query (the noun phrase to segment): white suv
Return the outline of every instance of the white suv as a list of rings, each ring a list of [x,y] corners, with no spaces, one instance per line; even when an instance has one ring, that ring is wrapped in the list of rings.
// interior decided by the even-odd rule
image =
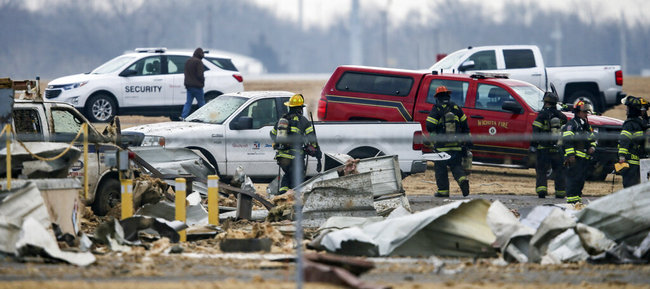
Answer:
[[[122,115],[168,116],[178,120],[186,99],[186,90],[184,84],[184,64],[192,55],[193,51],[169,51],[165,48],[137,48],[134,52],[121,55],[103,64],[89,73],[79,74],[57,78],[49,83],[44,95],[48,100],[68,102],[84,113],[91,122],[108,122],[117,114]],[[205,81],[204,93],[206,102],[224,93],[243,91],[243,78],[229,58],[210,55],[208,51],[204,51]]]

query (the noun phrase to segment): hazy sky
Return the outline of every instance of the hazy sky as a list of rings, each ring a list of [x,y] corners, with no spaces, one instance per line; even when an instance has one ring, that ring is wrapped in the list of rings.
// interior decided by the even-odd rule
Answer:
[[[644,25],[650,25],[650,1],[644,0],[486,0],[456,0],[463,2],[472,3],[487,14],[492,15],[498,20],[504,17],[503,13],[499,13],[504,5],[511,3],[519,3],[534,2],[544,8],[564,12],[577,11],[580,18],[586,23],[607,20],[626,18],[628,26],[633,26],[638,22]],[[349,12],[352,0],[247,0],[267,9],[282,17],[287,17],[292,20],[298,21],[298,1],[303,1],[303,19],[305,27],[314,26],[327,26],[331,24],[334,16],[345,15]],[[430,0],[360,0],[360,5],[362,10],[372,7],[380,9],[390,8],[388,16],[392,24],[398,24],[405,18],[409,11],[415,10],[421,14],[420,21],[425,21],[436,14],[429,9],[442,1]],[[56,3],[70,3],[70,0],[26,0],[22,2],[31,10],[42,9]],[[144,0],[113,0],[126,12],[143,4]],[[99,10],[105,10],[110,11],[106,0],[88,0],[87,3]],[[589,18],[593,15],[598,15],[595,20]],[[213,0],[217,3],[227,3],[217,0]]]
[[[644,0],[488,0],[458,0],[463,2],[472,3],[478,6],[485,5],[481,8],[486,14],[495,15],[496,20],[502,20],[503,14],[499,13],[504,5],[511,3],[536,2],[543,8],[561,11],[577,11],[582,20],[586,22],[619,19],[623,16],[628,21],[628,25],[633,25],[637,20],[646,25],[650,24],[650,1]],[[330,24],[333,15],[344,15],[349,13],[351,0],[303,0],[303,20],[305,26],[326,26]],[[379,9],[389,8],[389,20],[395,24],[403,20],[409,11],[414,10],[419,11],[422,15],[421,20],[425,21],[433,12],[428,7],[440,1],[430,0],[360,0],[361,9],[372,7]],[[268,9],[278,15],[298,21],[299,0],[248,0]],[[599,15],[598,19],[589,19],[592,15]]]

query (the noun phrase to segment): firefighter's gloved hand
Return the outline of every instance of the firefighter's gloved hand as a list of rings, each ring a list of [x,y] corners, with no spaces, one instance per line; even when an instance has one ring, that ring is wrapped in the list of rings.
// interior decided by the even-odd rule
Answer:
[[[595,147],[590,147],[587,152],[589,153],[587,154],[593,154],[595,151],[596,150]]]
[[[619,161],[617,162],[622,163],[626,162],[626,158],[623,156],[619,156]]]
[[[318,158],[321,158],[322,154],[319,149],[318,149],[312,145],[307,145],[305,148],[305,152],[310,156]]]
[[[573,166],[576,162],[575,156],[573,155],[571,156],[570,156],[564,161],[564,165],[567,166]]]
[[[535,153],[537,150],[535,146],[530,146],[529,149],[530,152]]]
[[[322,168],[322,164],[320,156],[319,158],[318,156],[317,161],[316,169],[319,173],[320,172]]]

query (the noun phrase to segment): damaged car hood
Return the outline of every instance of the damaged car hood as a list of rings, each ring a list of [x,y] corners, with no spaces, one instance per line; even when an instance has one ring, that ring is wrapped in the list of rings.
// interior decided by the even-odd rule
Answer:
[[[192,144],[192,140],[208,141],[215,138],[223,138],[224,134],[224,127],[220,124],[185,122],[163,122],[161,123],[148,124],[124,129],[123,132],[130,133],[141,133],[145,135],[145,144],[149,141],[148,138],[153,137],[165,137],[165,146],[172,147],[186,147]]]

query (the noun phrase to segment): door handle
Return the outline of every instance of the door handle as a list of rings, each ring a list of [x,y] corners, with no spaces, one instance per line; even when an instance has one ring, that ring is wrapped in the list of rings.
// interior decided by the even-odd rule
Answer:
[[[429,113],[431,112],[427,110],[420,110],[417,112],[422,113],[430,114]]]
[[[164,79],[155,79],[152,81],[162,81]]]
[[[531,76],[541,76],[541,73],[534,73],[536,74],[532,74]]]
[[[480,119],[484,119],[485,118],[481,115],[471,115],[470,118]]]

